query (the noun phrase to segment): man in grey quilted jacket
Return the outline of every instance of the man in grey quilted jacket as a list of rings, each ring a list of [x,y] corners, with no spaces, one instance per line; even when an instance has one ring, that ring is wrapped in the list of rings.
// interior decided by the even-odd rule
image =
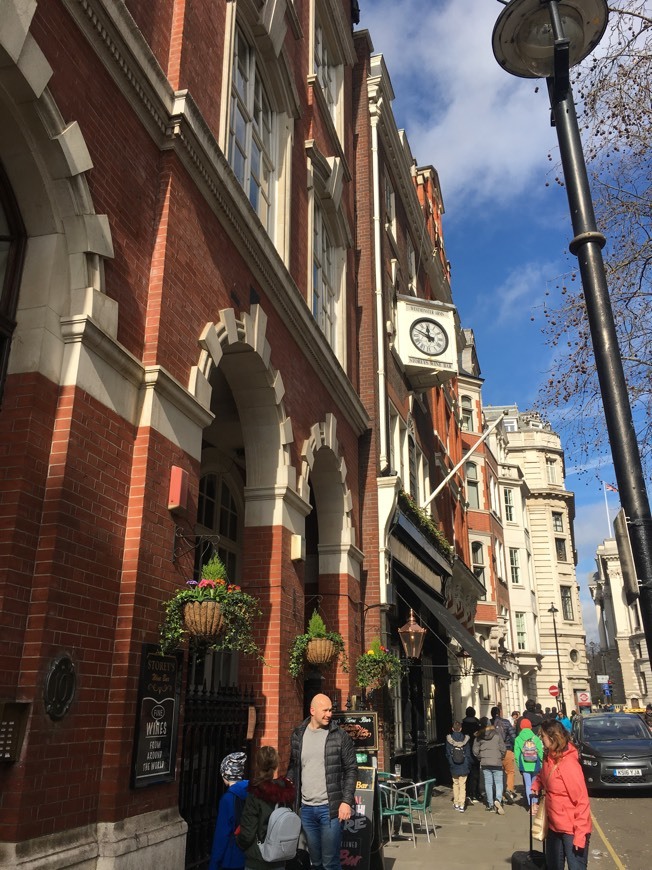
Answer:
[[[295,783],[302,825],[306,837],[313,870],[341,870],[340,857],[341,823],[351,817],[354,804],[357,769],[355,748],[351,737],[332,721],[332,702],[326,695],[318,694],[312,699],[309,717],[292,733],[290,760],[287,776]]]

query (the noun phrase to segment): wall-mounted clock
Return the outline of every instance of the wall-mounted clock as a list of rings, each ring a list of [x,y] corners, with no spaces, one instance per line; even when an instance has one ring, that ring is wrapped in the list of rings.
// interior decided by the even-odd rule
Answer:
[[[424,354],[430,356],[439,356],[447,349],[449,340],[446,332],[442,326],[436,321],[430,318],[421,318],[414,321],[410,329],[410,337],[416,348]]]

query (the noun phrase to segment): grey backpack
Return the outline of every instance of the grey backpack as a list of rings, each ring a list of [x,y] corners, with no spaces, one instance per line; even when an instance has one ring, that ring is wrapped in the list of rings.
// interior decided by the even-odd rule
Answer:
[[[269,817],[266,835],[264,841],[258,843],[261,856],[264,861],[270,863],[282,863],[291,859],[296,856],[301,828],[301,822],[299,816],[288,807],[281,807],[277,805]]]

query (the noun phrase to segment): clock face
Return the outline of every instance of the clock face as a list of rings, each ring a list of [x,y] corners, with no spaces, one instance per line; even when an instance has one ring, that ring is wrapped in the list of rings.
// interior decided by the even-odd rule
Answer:
[[[446,349],[448,345],[448,337],[445,331],[440,324],[429,318],[421,318],[413,323],[410,330],[410,337],[415,346],[423,353],[430,356],[437,356],[442,354]]]

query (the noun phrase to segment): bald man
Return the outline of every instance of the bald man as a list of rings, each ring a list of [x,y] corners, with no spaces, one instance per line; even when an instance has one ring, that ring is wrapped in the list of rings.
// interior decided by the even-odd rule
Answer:
[[[332,719],[332,702],[326,695],[318,694],[312,699],[309,717],[292,733],[290,761],[287,775],[295,783],[300,814],[309,850],[312,870],[341,870],[340,857],[341,823],[351,817],[357,776],[356,752],[352,739]]]

